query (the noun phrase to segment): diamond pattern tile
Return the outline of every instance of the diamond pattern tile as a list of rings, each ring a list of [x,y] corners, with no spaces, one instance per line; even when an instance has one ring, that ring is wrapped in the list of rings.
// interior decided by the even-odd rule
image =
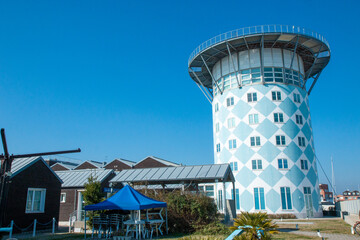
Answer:
[[[296,142],[292,142],[285,148],[284,152],[292,161],[296,162],[298,160],[302,153],[302,150],[297,146],[298,145],[294,143]]]
[[[292,165],[294,166],[287,172],[285,176],[296,186],[299,186],[300,184],[303,180],[305,176],[305,175],[296,165]]]
[[[271,186],[275,186],[278,182],[283,176],[278,170],[271,165],[269,165],[269,166],[265,168],[259,176],[264,181]]]
[[[286,98],[279,106],[279,107],[287,116],[291,117],[298,109],[295,103],[293,103],[293,102],[290,98]]]
[[[275,110],[276,106],[272,101],[265,97],[263,97],[255,106],[254,108],[265,116],[267,116],[269,115]]]
[[[280,202],[281,202],[280,198],[280,194],[274,190],[272,189],[266,193],[265,197],[266,207],[272,211],[273,213],[277,212],[277,210],[281,207]]]
[[[300,129],[299,128],[297,125],[298,124],[295,124],[293,120],[289,119],[286,123],[285,122],[281,128],[284,132],[287,135],[293,140],[298,134]]]
[[[278,155],[281,151],[275,146],[271,143],[270,142],[266,142],[260,149],[257,153],[263,157],[265,159],[270,162],[278,156]]]
[[[273,136],[278,129],[279,129],[274,123],[267,119],[264,119],[258,126],[256,129],[256,131],[266,138],[269,139]]]
[[[293,192],[292,196],[293,202],[293,206],[297,211],[301,212],[303,210],[305,203],[304,196],[302,192],[298,189],[297,189]]]

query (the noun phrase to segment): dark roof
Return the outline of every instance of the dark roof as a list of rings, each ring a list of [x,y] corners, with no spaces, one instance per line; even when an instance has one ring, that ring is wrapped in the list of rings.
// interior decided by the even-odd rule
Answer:
[[[34,164],[39,161],[42,161],[47,168],[56,176],[61,183],[63,182],[60,177],[56,174],[44,160],[42,157],[38,156],[37,157],[35,156],[36,157],[21,158],[17,158],[12,161],[11,168],[11,174],[12,172],[11,178],[12,178],[26,169]]]

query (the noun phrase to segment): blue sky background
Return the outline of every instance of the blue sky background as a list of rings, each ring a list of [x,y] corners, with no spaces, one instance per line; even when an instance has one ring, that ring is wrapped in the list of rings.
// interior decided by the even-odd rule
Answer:
[[[82,160],[108,161],[118,157],[136,161],[152,155],[183,164],[200,164],[213,163],[213,151],[211,106],[189,76],[187,70],[187,61],[190,54],[199,44],[214,36],[227,31],[243,27],[265,24],[284,24],[300,26],[319,32],[326,37],[332,50],[332,56],[329,64],[323,72],[310,97],[316,152],[327,174],[331,177],[330,156],[334,156],[337,191],[359,188],[360,150],[360,121],[358,65],[360,29],[360,5],[358,1],[209,1],[13,1],[0,1],[0,126],[6,129],[9,151],[14,154],[80,148],[83,152],[65,156]],[[318,167],[321,182],[326,183],[324,175]]]

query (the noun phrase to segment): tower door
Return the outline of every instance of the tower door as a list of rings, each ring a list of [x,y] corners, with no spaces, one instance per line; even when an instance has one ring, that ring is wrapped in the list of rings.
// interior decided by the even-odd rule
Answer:
[[[307,217],[309,218],[314,216],[313,213],[313,205],[311,192],[311,188],[309,187],[304,187],[304,196],[306,212]]]

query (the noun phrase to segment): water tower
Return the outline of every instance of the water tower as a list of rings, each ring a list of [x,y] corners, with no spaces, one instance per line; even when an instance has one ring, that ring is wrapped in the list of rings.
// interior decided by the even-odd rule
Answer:
[[[318,178],[309,105],[309,96],[322,71],[330,60],[330,51],[329,44],[322,35],[299,27],[280,25],[265,25],[234,30],[217,36],[203,43],[192,52],[188,62],[189,74],[212,105],[213,119],[214,163],[229,163],[236,179],[234,192],[231,186],[226,186],[225,194],[230,198],[235,198],[237,211],[265,211],[271,214],[293,214],[299,217],[315,217],[322,216],[319,193]],[[221,184],[217,184],[215,192],[219,203],[224,190]]]

